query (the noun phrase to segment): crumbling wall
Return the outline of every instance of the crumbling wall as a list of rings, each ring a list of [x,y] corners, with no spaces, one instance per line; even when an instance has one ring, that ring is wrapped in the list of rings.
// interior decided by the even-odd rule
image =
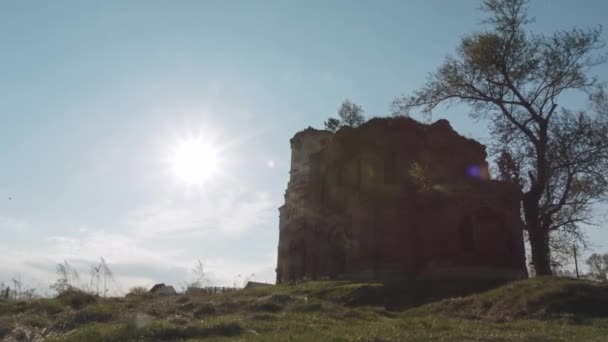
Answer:
[[[372,119],[359,128],[344,128],[335,133],[310,128],[298,133],[291,139],[292,159],[289,184],[285,196],[285,203],[280,209],[280,231],[277,267],[277,282],[310,279],[359,278],[369,279],[398,276],[451,274],[500,276],[511,279],[524,277],[526,272],[519,206],[521,194],[516,185],[490,180],[487,166],[485,147],[477,142],[458,135],[444,119],[427,126],[409,118]]]

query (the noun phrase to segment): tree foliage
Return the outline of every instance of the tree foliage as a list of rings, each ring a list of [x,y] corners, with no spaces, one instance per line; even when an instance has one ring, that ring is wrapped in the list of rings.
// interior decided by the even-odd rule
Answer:
[[[324,123],[326,129],[335,132],[339,129],[344,126],[355,127],[359,126],[365,122],[364,113],[363,108],[347,99],[342,102],[340,107],[337,112],[338,118],[331,117]]]
[[[532,33],[525,28],[532,20],[527,13],[527,0],[484,0],[481,8],[487,15],[488,30],[471,34],[463,38],[457,50],[456,57],[449,57],[429,78],[426,84],[411,96],[395,99],[394,106],[396,115],[408,115],[415,107],[430,115],[439,104],[454,102],[467,104],[472,108],[471,116],[476,119],[489,119],[493,140],[490,150],[497,158],[500,177],[520,185],[523,193],[522,203],[524,227],[528,232],[536,275],[551,274],[550,238],[557,232],[578,240],[582,239],[581,226],[591,223],[591,211],[595,203],[605,199],[608,191],[608,117],[605,94],[600,91],[591,96],[596,108],[587,112],[564,107],[560,102],[566,93],[593,93],[601,83],[589,71],[593,67],[606,62],[606,55],[602,53],[601,28],[563,30],[550,35]]]

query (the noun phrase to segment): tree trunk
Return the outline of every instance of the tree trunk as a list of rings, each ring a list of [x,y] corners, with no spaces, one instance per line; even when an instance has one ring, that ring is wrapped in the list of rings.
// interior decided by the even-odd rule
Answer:
[[[537,146],[537,173],[536,182],[533,181],[530,191],[529,205],[533,208],[532,212],[534,215],[533,223],[529,228],[532,259],[537,276],[549,276],[553,275],[551,268],[549,241],[549,226],[541,218],[540,202],[547,183],[547,165],[546,154],[548,142],[548,121],[543,120],[539,122],[539,142]]]
[[[576,279],[580,279],[578,264],[578,258],[576,244],[573,244],[573,252],[575,264]]]
[[[526,229],[528,231],[532,256],[532,262],[537,276],[543,276],[552,275],[550,259],[549,238],[549,231],[541,224],[539,204],[540,196],[534,177],[530,176],[532,185],[532,189],[523,195],[523,206]]]
[[[540,231],[535,232],[529,232],[530,243],[531,247],[532,257],[532,261],[534,266],[535,272],[537,276],[549,275],[553,275],[552,273],[550,260],[549,239],[549,235],[548,231]]]

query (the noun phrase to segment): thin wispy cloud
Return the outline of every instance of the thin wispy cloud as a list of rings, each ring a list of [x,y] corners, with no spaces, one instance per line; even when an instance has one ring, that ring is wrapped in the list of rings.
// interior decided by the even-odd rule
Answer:
[[[251,194],[243,190],[221,192],[216,196],[199,196],[185,200],[168,200],[134,209],[128,216],[128,225],[139,238],[149,238],[166,235],[181,234],[189,234],[202,235],[211,233],[232,236],[240,235],[265,224],[270,225],[276,210],[277,204],[271,201],[270,196],[263,192]]]
[[[7,245],[0,247],[0,253],[11,262],[0,264],[0,279],[10,279],[16,276],[22,277],[29,286],[39,287],[39,292],[48,293],[49,285],[56,279],[55,266],[66,260],[87,278],[91,267],[103,257],[113,269],[117,284],[112,293],[118,294],[133,286],[149,286],[157,281],[177,284],[187,283],[192,265],[200,258],[205,261],[208,284],[231,286],[244,280],[246,275],[256,274],[255,279],[270,282],[274,280],[274,257],[263,257],[245,263],[237,257],[231,258],[197,254],[181,247],[195,239],[203,240],[207,237],[236,239],[259,229],[275,229],[277,203],[273,202],[270,194],[262,191],[251,191],[243,187],[188,196],[175,196],[165,200],[137,207],[130,211],[119,226],[123,229],[106,230],[98,226],[83,224],[60,233],[47,236],[40,234],[36,250],[24,245]],[[43,227],[36,227],[22,219],[0,216],[0,231],[7,233],[29,230],[44,232]],[[172,244],[165,243],[169,237]]]

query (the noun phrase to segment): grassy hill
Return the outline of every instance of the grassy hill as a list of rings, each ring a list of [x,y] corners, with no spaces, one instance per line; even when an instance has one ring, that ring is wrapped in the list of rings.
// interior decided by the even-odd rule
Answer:
[[[512,283],[472,295],[451,297],[460,290],[458,284],[443,284],[443,292],[426,284],[406,285],[362,284],[343,282],[313,282],[295,285],[285,285],[220,294],[159,297],[148,294],[106,299],[71,290],[58,298],[27,301],[0,301],[0,339],[30,341],[44,338],[50,341],[163,341],[171,340],[234,341],[424,341],[432,340],[517,341],[601,341],[608,340],[608,286],[582,281],[540,277]]]

